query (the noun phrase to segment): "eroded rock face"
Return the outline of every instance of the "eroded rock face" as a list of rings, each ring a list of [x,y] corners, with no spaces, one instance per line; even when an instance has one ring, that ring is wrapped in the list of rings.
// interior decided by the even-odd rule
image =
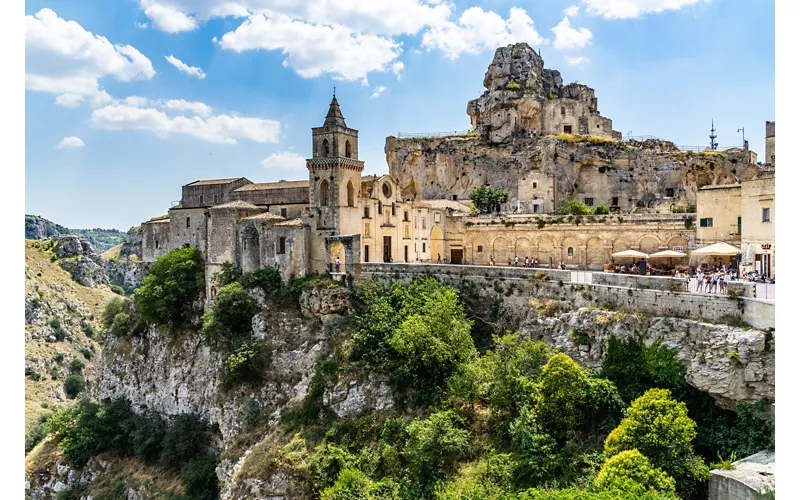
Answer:
[[[686,382],[699,390],[709,393],[721,407],[732,409],[740,402],[755,402],[766,398],[774,401],[775,373],[774,340],[767,332],[708,323],[688,319],[624,315],[612,319],[614,312],[582,309],[552,317],[540,318],[536,310],[529,310],[519,329],[531,338],[554,346],[582,364],[594,370],[601,369],[610,336],[620,339],[633,338],[642,332],[646,346],[660,341],[676,351],[678,359],[687,367]]]
[[[338,287],[334,288],[318,287],[310,287],[303,290],[300,297],[300,305],[302,313],[307,316],[320,318],[323,322],[334,315],[341,315],[346,314],[350,306],[350,293],[346,288]]]
[[[108,277],[105,269],[102,265],[98,263],[99,257],[95,259],[85,256],[81,256],[73,258],[63,259],[59,261],[59,265],[71,275],[73,280],[86,287],[95,287],[99,285],[105,285],[109,284]]]
[[[58,258],[64,258],[82,256],[92,257],[97,255],[96,252],[91,243],[84,239],[74,235],[62,235],[57,237],[54,252]]]
[[[368,411],[378,411],[391,408],[393,404],[392,392],[385,378],[372,374],[365,380],[339,380],[334,387],[326,390],[322,402],[331,409],[339,418],[353,416]]]

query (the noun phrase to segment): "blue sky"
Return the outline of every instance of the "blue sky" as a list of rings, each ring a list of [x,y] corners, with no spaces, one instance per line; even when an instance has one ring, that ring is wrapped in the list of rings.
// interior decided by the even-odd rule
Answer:
[[[134,0],[97,2],[71,1],[26,1],[26,109],[25,113],[26,213],[38,214],[69,227],[115,227],[123,230],[164,212],[180,197],[180,186],[197,179],[244,176],[255,182],[306,178],[303,159],[311,154],[310,128],[322,124],[334,85],[348,125],[360,130],[360,153],[368,173],[385,173],[384,137],[402,132],[432,132],[468,129],[467,101],[481,95],[483,76],[497,46],[522,40],[541,50],[546,67],[560,70],[565,82],[579,81],[596,89],[600,110],[622,134],[655,135],[682,145],[706,145],[710,120],[716,120],[720,146],[740,145],[742,125],[752,148],[763,158],[764,121],[774,119],[774,1],[759,0],[590,0],[533,2],[392,0],[367,3],[350,0],[311,0],[301,3],[284,0]]]

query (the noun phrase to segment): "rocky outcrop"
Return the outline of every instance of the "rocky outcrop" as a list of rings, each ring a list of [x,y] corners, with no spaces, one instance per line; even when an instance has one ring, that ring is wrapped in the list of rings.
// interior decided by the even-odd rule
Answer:
[[[392,392],[385,378],[371,374],[366,380],[339,380],[334,387],[330,388],[324,393],[323,404],[328,407],[340,418],[358,415],[366,411],[378,411],[387,409],[393,406]]]
[[[67,234],[71,231],[69,229],[39,216],[31,215],[25,215],[25,239],[37,240],[51,238],[63,234]]]
[[[527,311],[519,329],[531,338],[554,346],[582,364],[594,370],[599,370],[606,353],[610,336],[620,339],[632,338],[641,334],[647,346],[659,341],[676,351],[677,357],[687,368],[686,383],[711,395],[720,406],[732,409],[740,402],[755,402],[764,399],[775,400],[775,355],[773,335],[763,331],[702,322],[688,319],[626,314],[585,308],[551,317],[539,317],[538,311],[510,299],[504,306]]]
[[[342,315],[346,314],[350,306],[350,294],[348,289],[341,287],[329,288],[316,286],[304,289],[301,294],[299,301],[300,307],[303,314],[309,317],[318,317],[324,322],[331,317],[335,315]]]
[[[60,266],[68,272],[76,282],[88,287],[95,287],[99,285],[105,285],[109,283],[104,265],[104,261],[95,251],[91,243],[80,237],[72,235],[63,235],[56,238],[53,250]]]

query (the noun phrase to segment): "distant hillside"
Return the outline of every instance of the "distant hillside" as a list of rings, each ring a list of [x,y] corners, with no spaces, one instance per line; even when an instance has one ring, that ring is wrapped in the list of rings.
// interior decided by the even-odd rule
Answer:
[[[99,228],[87,229],[70,229],[38,216],[32,215],[25,215],[25,239],[37,240],[49,238],[63,234],[73,234],[82,236],[90,242],[99,254],[121,243],[126,234],[116,229],[103,229]]]

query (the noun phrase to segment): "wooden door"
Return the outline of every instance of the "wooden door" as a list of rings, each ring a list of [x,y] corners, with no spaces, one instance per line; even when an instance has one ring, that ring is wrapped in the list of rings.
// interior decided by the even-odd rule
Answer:
[[[384,252],[383,253],[384,258],[384,262],[391,262],[392,258],[391,251],[392,247],[391,240],[391,236],[384,236],[383,239]]]
[[[453,264],[461,264],[463,259],[463,249],[451,249],[451,256],[450,263]]]

